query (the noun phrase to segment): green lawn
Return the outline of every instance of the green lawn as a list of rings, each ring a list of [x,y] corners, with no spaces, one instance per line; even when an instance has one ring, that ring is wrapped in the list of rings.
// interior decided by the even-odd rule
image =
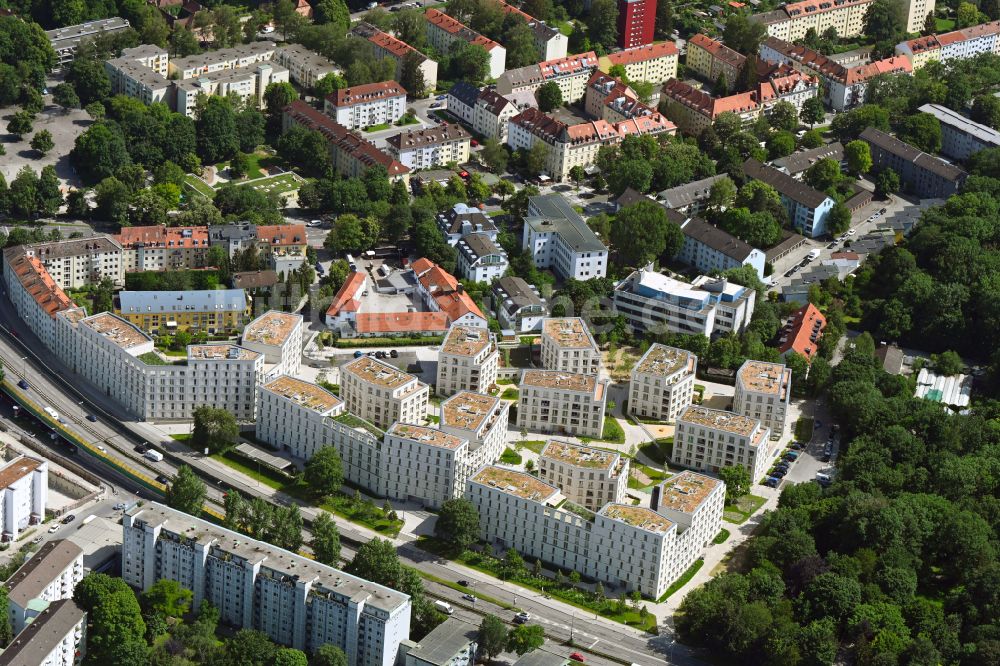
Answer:
[[[147,352],[139,355],[137,358],[147,365],[167,365],[169,364],[154,352]]]
[[[625,442],[625,433],[617,419],[613,417],[607,417],[605,420],[601,440],[620,444]]]
[[[510,400],[514,402],[519,402],[519,393],[518,389],[514,388],[506,388],[500,397],[506,400]]]
[[[697,572],[701,569],[704,564],[704,559],[699,559],[686,570],[667,590],[659,599],[658,602],[662,603],[692,579]]]
[[[388,123],[381,123],[364,128],[364,131],[370,133],[390,129],[391,125]]]
[[[800,417],[796,422],[794,432],[796,440],[803,442],[809,442],[812,436],[814,424],[814,420],[809,417]]]
[[[729,537],[731,532],[723,527],[717,535],[713,540],[712,543],[717,545],[725,542]]]
[[[214,190],[203,181],[197,177],[190,174],[186,174],[184,184],[196,193],[209,199],[214,198]]]
[[[668,457],[671,455],[673,446],[672,438],[668,437],[663,439],[649,442],[639,449],[643,454],[658,464],[665,465]]]
[[[302,183],[291,173],[286,173],[265,179],[259,179],[251,181],[245,181],[241,183],[236,183],[237,186],[246,187],[251,187],[255,189],[278,194],[283,194],[298,190]]]
[[[394,124],[397,126],[405,126],[414,124],[418,124],[421,122],[413,115],[409,114],[405,114]]]
[[[734,524],[742,524],[765,503],[766,499],[762,497],[753,495],[748,495],[739,499],[735,504],[726,506],[724,510],[723,519]]]
[[[503,463],[510,465],[519,465],[522,461],[522,456],[511,448],[506,448],[501,455],[500,460]]]
[[[546,441],[542,440],[527,440],[517,443],[521,446],[523,446],[526,448],[537,454],[541,454],[542,451],[546,445]]]
[[[266,176],[266,169],[281,162],[280,158],[268,154],[264,152],[257,152],[249,155],[249,164],[245,180],[236,182],[244,182],[261,178]],[[215,165],[216,169],[220,172],[229,167],[229,161],[224,161]]]
[[[936,32],[940,33],[943,32],[948,32],[954,30],[956,24],[955,20],[949,19],[937,18],[935,19],[936,25]]]

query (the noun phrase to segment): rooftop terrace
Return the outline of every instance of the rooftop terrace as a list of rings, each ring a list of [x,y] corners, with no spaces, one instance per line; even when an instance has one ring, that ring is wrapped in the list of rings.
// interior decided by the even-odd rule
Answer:
[[[453,325],[449,331],[442,345],[442,352],[448,354],[473,357],[487,348],[491,341],[491,336],[487,329],[478,327],[458,325]]]
[[[484,423],[500,412],[502,405],[500,398],[469,391],[462,391],[453,396],[441,404],[441,424],[450,427],[473,431],[478,431]]]
[[[151,338],[135,326],[121,318],[108,312],[103,312],[83,319],[82,323],[123,349],[129,349],[150,341]]]
[[[317,385],[288,376],[283,375],[266,384],[263,388],[282,396],[302,407],[320,413],[326,413],[343,403],[339,398]]]
[[[635,372],[667,377],[687,367],[690,372],[694,372],[695,357],[691,352],[681,349],[660,344],[653,344],[635,367]]]
[[[401,371],[389,364],[368,356],[362,356],[344,365],[342,371],[350,373],[367,382],[392,389],[397,388],[416,379],[411,375]]]
[[[596,350],[596,345],[585,323],[582,318],[548,318],[544,320],[543,335],[549,338],[557,345],[564,348],[592,348]]]
[[[720,486],[721,481],[707,476],[689,471],[684,471],[661,483],[660,507],[686,513],[694,512],[716,488]]]
[[[747,360],[740,369],[738,375],[740,383],[745,390],[761,393],[776,394],[783,394],[787,389],[787,383],[788,379],[785,366],[781,364],[752,360]]]
[[[388,434],[409,439],[425,444],[445,449],[454,450],[458,448],[466,441],[456,436],[444,432],[435,428],[401,423],[396,423],[389,429]]]
[[[570,373],[559,371],[527,370],[522,373],[521,386],[527,386],[593,393],[597,384],[596,376],[574,373]]]
[[[694,424],[725,431],[742,436],[749,436],[760,427],[760,421],[731,412],[707,408],[695,405],[690,405],[677,421]]]
[[[276,311],[269,311],[248,324],[243,331],[242,338],[244,343],[250,342],[268,345],[282,345],[287,340],[291,333],[302,320],[302,316]]]
[[[559,490],[553,486],[547,484],[528,474],[494,466],[485,466],[471,480],[520,498],[539,502],[543,502],[559,494]]]
[[[639,528],[654,533],[661,534],[666,533],[674,523],[650,509],[643,507],[609,503],[600,511],[600,515],[615,520],[623,522],[633,527]]]
[[[610,470],[619,458],[618,454],[593,448],[553,439],[549,440],[542,452],[540,457],[579,467]]]
[[[259,358],[260,354],[251,350],[235,345],[227,344],[217,344],[215,345],[192,345],[188,347],[188,358],[196,360],[253,360]]]

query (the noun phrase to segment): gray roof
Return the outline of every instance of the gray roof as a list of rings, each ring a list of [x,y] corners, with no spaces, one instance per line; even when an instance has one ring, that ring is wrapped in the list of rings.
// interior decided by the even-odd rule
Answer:
[[[84,619],[86,614],[71,598],[53,602],[35,618],[0,654],[0,666],[20,666],[41,664],[74,627]]]
[[[917,110],[935,116],[941,123],[970,135],[984,143],[1000,146],[1000,132],[982,124],[973,121],[961,114],[945,106],[934,104],[925,104]]]
[[[448,96],[456,99],[467,107],[474,107],[479,96],[480,92],[479,88],[465,81],[457,81],[448,92]]]
[[[126,19],[118,17],[103,19],[46,31],[46,34],[55,50],[76,47],[82,39],[95,37],[101,33],[119,30],[129,27],[129,23]]]
[[[897,375],[901,373],[904,357],[902,350],[894,344],[887,344],[883,343],[874,353],[882,362],[884,370],[891,374]]]
[[[253,271],[233,273],[231,277],[231,283],[234,289],[246,289],[268,287],[277,284],[277,273],[272,270],[260,270]]]
[[[496,281],[493,286],[493,291],[499,303],[506,311],[511,312],[518,310],[524,307],[537,306],[544,306],[544,302],[528,282],[522,278],[514,276],[506,276]],[[511,307],[506,306],[509,299]]]
[[[568,657],[563,657],[559,655],[540,650],[536,650],[526,654],[515,661],[513,666],[563,666],[569,662]]]
[[[909,144],[902,141],[895,137],[869,126],[861,133],[860,138],[866,141],[870,144],[913,164],[919,168],[926,170],[950,181],[959,181],[968,175],[965,171],[940,159],[926,153]]]
[[[184,70],[251,56],[255,56],[276,49],[276,43],[269,41],[257,41],[189,56],[171,59],[170,64],[177,70]]]
[[[216,289],[214,290],[184,291],[123,291],[119,293],[120,309],[123,315],[147,313],[224,311],[229,312],[241,312],[247,308],[247,299],[244,289]]]
[[[449,235],[462,233],[463,225],[468,222],[475,231],[494,232],[498,230],[492,218],[479,208],[462,203],[458,203],[451,209],[438,215],[438,226]],[[453,177],[455,172],[449,172]]]
[[[472,137],[465,128],[456,123],[442,123],[441,125],[417,130],[408,130],[388,138],[387,143],[398,151],[415,149],[463,139],[468,140]]]
[[[710,189],[714,183],[724,178],[728,178],[727,173],[713,176],[664,190],[657,195],[669,208],[680,208],[689,205],[694,202],[708,198]]]
[[[523,67],[514,69],[510,69],[504,72],[501,77],[509,82],[511,88],[515,88],[534,83],[539,83],[543,81],[541,69],[538,64],[534,64]]]
[[[756,249],[752,246],[701,218],[695,217],[686,221],[681,227],[685,236],[725,255],[737,261],[742,262]]]
[[[787,20],[789,17],[786,11],[779,9],[766,12],[755,14],[750,17],[753,21],[766,25],[776,23]]]
[[[283,64],[288,62],[292,62],[305,65],[315,70],[329,69],[332,70],[339,70],[339,68],[330,60],[310,50],[299,44],[285,44],[275,51],[275,58],[281,60]]]
[[[53,580],[61,574],[78,557],[82,556],[83,551],[78,545],[66,538],[47,542],[23,565],[15,573],[5,584],[9,599],[23,608],[33,599],[37,598]]]
[[[466,649],[470,643],[476,643],[478,638],[478,627],[460,619],[451,617],[437,627],[420,641],[417,647],[411,650],[407,656],[435,666],[447,666],[456,654]]]
[[[814,209],[823,204],[829,197],[824,193],[819,191],[772,167],[763,164],[753,158],[749,158],[743,165],[744,173],[749,177],[766,183],[772,186],[781,194],[801,204]]]
[[[554,232],[559,234],[564,242],[577,252],[606,252],[607,248],[587,225],[585,221],[560,194],[551,194],[529,197],[529,216],[523,221],[538,232]]]
[[[96,252],[101,253],[120,251],[122,246],[110,236],[99,235],[92,237],[39,243],[21,247],[26,248],[26,254],[34,256],[43,261],[53,258],[62,258],[82,255]]]
[[[248,223],[228,223],[230,224],[212,225],[208,227],[210,241],[253,240],[257,238],[257,230],[255,225]]]
[[[788,156],[774,160],[771,164],[776,168],[780,168],[793,175],[803,172],[821,159],[829,158],[841,162],[844,158],[844,147],[839,141],[811,149],[800,151]]]
[[[505,254],[503,250],[494,243],[490,236],[484,233],[471,233],[461,238],[458,244],[458,248],[470,261],[470,263],[475,261],[484,256],[496,254]]]

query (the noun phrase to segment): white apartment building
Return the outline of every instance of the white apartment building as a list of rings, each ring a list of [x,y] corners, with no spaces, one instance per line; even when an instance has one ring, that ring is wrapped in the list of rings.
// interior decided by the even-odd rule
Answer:
[[[548,311],[545,300],[539,295],[537,287],[516,276],[507,276],[499,279],[493,285],[492,291],[497,319],[502,330],[512,330],[517,333],[526,333],[540,330]]]
[[[474,282],[482,282],[491,283],[504,275],[509,267],[509,261],[506,252],[486,233],[474,233],[465,236],[459,240],[456,246],[458,254],[456,269],[457,274]]]
[[[716,333],[742,332],[750,322],[754,310],[756,295],[754,290],[730,283],[726,280],[701,276],[689,284],[646,268],[635,271],[616,285],[613,297],[615,310],[624,315],[632,328],[639,331],[666,332],[704,335],[710,337]]]
[[[584,320],[579,317],[568,317],[564,318],[547,318],[543,321],[540,352],[542,368],[572,373],[591,374],[599,374],[601,365],[601,353]]]
[[[496,382],[499,363],[499,354],[494,335],[486,328],[453,324],[445,338],[439,351],[437,371],[436,394],[440,396],[448,396],[461,391],[471,391],[479,393],[487,393]]]
[[[124,227],[113,237],[122,247],[122,262],[124,272],[141,271],[160,271],[184,269],[199,269],[207,267],[207,256],[210,245],[208,228],[203,226],[169,227],[163,225]],[[249,230],[254,225],[247,225]]]
[[[333,118],[339,124],[349,129],[359,129],[381,124],[391,124],[400,119],[406,112],[406,99],[407,91],[395,81],[384,81],[340,89],[327,96],[324,102],[324,112]]]
[[[22,252],[13,253],[36,258],[55,282],[63,289],[77,289],[98,283],[105,277],[110,278],[116,286],[124,286],[124,270],[122,262],[122,246],[112,238],[107,236],[96,236],[91,238],[74,239],[21,246]]]
[[[657,85],[677,76],[678,56],[679,52],[674,42],[664,41],[622,50],[603,56],[599,60],[599,69],[607,74],[614,65],[622,65],[625,69],[628,81],[647,81]]]
[[[438,66],[437,62],[431,59],[404,42],[370,24],[362,21],[355,24],[350,30],[351,34],[367,40],[372,44],[374,58],[379,59],[387,57],[393,59],[396,64],[394,77],[397,81],[401,76],[403,62],[406,57],[416,58],[418,62],[418,68],[422,75],[427,90],[434,90],[437,86],[437,74]]]
[[[521,17],[533,31],[534,41],[540,56],[544,61],[566,57],[568,45],[568,37],[562,34],[559,29],[551,27],[520,9],[502,0],[497,0],[497,3],[505,14],[514,14]]]
[[[193,591],[193,608],[208,600],[219,610],[222,623],[262,631],[277,643],[310,652],[327,642],[344,650],[349,666],[394,666],[400,643],[408,638],[411,609],[409,596],[262,542],[154,502],[127,511],[123,516],[122,579],[142,592],[161,579],[172,580]]]
[[[270,310],[247,324],[242,333],[241,340],[242,347],[263,355],[265,367],[265,377],[269,379],[282,375],[294,375],[298,373],[301,366],[303,343],[302,339],[303,315]]]
[[[44,520],[48,496],[48,465],[46,460],[20,455],[9,462],[0,469],[0,537],[5,542],[16,541],[20,534],[31,525],[38,525]]]
[[[111,17],[63,27],[52,30],[46,31],[45,34],[57,56],[57,64],[56,69],[60,69],[72,61],[80,44],[84,41],[129,28],[129,20],[119,17]]]
[[[642,418],[664,421],[674,421],[682,410],[692,403],[695,379],[697,370],[697,356],[686,350],[655,343],[647,351],[632,370],[630,379],[628,409],[629,413]]]
[[[71,599],[76,585],[84,577],[83,551],[77,544],[67,539],[58,539],[46,543],[23,564],[5,584],[8,598],[8,615],[13,633],[17,635],[52,603],[62,599]]]
[[[721,527],[726,491],[725,485],[721,480],[690,471],[682,471],[653,488],[650,506],[652,510],[676,523],[680,530],[679,539],[682,543],[677,552],[681,559],[679,564],[683,572],[690,567],[717,535]]]
[[[506,142],[508,131],[508,122],[521,111],[514,102],[501,95],[494,90],[487,88],[478,95],[473,110],[472,126],[475,131],[487,138],[493,138],[502,143]]]
[[[733,408],[734,412],[760,421],[768,428],[773,439],[779,439],[784,435],[791,395],[791,369],[782,364],[747,359],[737,372]]]
[[[299,44],[285,44],[275,50],[273,60],[278,64],[288,69],[291,80],[306,88],[314,88],[319,81],[328,75],[339,73],[340,69],[331,61]]]
[[[539,268],[550,268],[563,279],[587,280],[594,277],[605,277],[608,265],[608,249],[580,216],[561,195],[554,193],[529,197],[528,215],[524,220],[522,236],[522,250],[530,252],[534,265]]]
[[[446,501],[460,497],[463,493],[468,472],[467,460],[469,444],[467,440],[434,428],[397,422],[386,432],[383,459],[384,484],[385,494],[393,499],[421,502],[424,506],[437,509]]]
[[[287,376],[280,376],[258,388],[257,405],[256,435],[257,439],[275,448],[288,451],[295,457],[309,459],[325,446],[330,445],[327,418],[336,416],[344,412],[343,402],[333,394],[317,385]]]
[[[942,144],[941,153],[951,158],[963,160],[984,149],[1000,147],[1000,132],[982,124],[973,121],[961,114],[945,106],[936,104],[925,104],[917,109],[923,113],[928,113],[936,117],[940,122],[942,134]]]
[[[538,478],[559,488],[569,501],[596,512],[609,503],[624,503],[630,467],[630,459],[615,453],[550,438],[540,455],[538,462]]]
[[[483,465],[492,464],[497,461],[505,448],[510,406],[508,402],[487,394],[462,391],[441,404],[440,430],[469,441],[468,453],[463,473],[466,477]]]
[[[437,215],[437,225],[450,245],[456,246],[462,238],[474,233],[487,235],[493,242],[497,241],[499,231],[494,221],[482,210],[477,207],[468,205],[464,203],[456,203],[452,209]]]
[[[545,82],[554,82],[559,86],[564,102],[575,103],[584,97],[588,80],[592,74],[598,67],[598,58],[594,51],[587,52],[540,62],[534,65],[508,70],[497,78],[496,91],[504,96],[525,92],[535,93]]]
[[[434,8],[428,8],[425,12],[427,39],[437,52],[447,54],[452,53],[454,44],[460,41],[482,46],[489,56],[489,78],[496,78],[503,74],[506,68],[506,49],[496,42],[474,31],[450,16]]]
[[[386,143],[390,154],[402,164],[410,169],[423,169],[447,164],[451,162],[462,164],[468,162],[470,154],[471,136],[461,125],[444,123],[438,126],[416,130],[406,130],[389,138]]]
[[[812,0],[803,0],[798,2],[787,4],[776,10],[753,15],[752,20],[765,25],[768,35],[791,41],[801,40],[811,28],[819,36],[830,27],[835,28],[841,38],[854,37],[864,33],[864,19],[872,0],[840,0],[836,2],[816,2]],[[905,33],[918,33],[922,31],[928,13],[933,13],[935,8],[935,0],[908,0],[902,4]]]
[[[519,384],[518,427],[533,432],[547,432],[598,438],[602,437],[609,379],[598,379],[595,375],[575,374],[551,370],[523,370]]]
[[[691,405],[677,419],[674,438],[673,461],[677,464],[694,469],[716,473],[724,466],[742,466],[748,470],[754,483],[761,479],[778,451],[778,447],[771,449],[769,429],[758,420],[737,413]]]
[[[147,105],[158,102],[172,106],[174,102],[173,84],[167,79],[167,65],[170,59],[167,50],[158,46],[149,44],[124,49],[120,57],[105,62],[104,67],[110,81],[112,94],[123,95],[140,100]]]
[[[86,612],[70,598],[54,601],[38,614],[11,642],[0,654],[0,666],[75,666],[80,663],[86,649]]]
[[[427,410],[429,387],[412,376],[383,361],[367,356],[362,356],[340,367],[341,396],[348,411],[381,428],[387,428],[396,421],[418,424],[424,421]]]
[[[289,71],[275,62],[258,62],[254,64],[219,73],[205,74],[173,82],[176,93],[175,110],[193,119],[196,115],[198,98],[202,96],[225,96],[234,95],[246,104],[264,107],[264,93],[271,83],[289,82]],[[175,69],[174,71],[192,71],[186,64],[184,69]]]
[[[895,48],[896,53],[911,58],[914,71],[934,60],[945,62],[951,59],[965,59],[972,58],[982,53],[1000,53],[1000,20],[988,23],[972,26],[947,33],[927,35],[899,43]]]

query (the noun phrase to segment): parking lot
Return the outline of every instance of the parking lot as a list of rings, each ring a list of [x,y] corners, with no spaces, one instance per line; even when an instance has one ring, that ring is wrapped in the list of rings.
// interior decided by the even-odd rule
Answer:
[[[14,135],[0,135],[0,141],[7,152],[0,161],[0,171],[8,182],[12,181],[20,169],[26,165],[39,173],[44,166],[53,165],[60,180],[64,186],[76,187],[80,184],[76,175],[69,162],[69,153],[73,148],[76,138],[86,130],[93,122],[85,111],[78,109],[65,112],[59,107],[51,105],[51,96],[43,97],[48,105],[39,113],[33,123],[33,131],[18,141]],[[40,130],[48,130],[52,135],[54,146],[44,157],[30,147],[31,138]],[[11,116],[21,109],[12,106],[6,109],[2,118],[3,127],[9,122]]]

